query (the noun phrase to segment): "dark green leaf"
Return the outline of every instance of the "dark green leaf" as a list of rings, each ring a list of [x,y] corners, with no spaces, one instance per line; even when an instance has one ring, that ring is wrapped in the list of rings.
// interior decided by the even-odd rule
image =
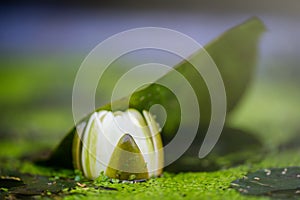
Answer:
[[[61,192],[65,189],[70,189],[75,187],[76,183],[73,179],[69,179],[56,177],[52,178],[52,177],[43,176],[27,174],[22,174],[15,172],[18,176],[1,176],[0,180],[1,188],[8,188],[4,195],[10,195],[10,197],[13,195],[17,196],[20,198],[24,197],[24,199],[28,199],[31,196],[36,196],[36,195],[40,196],[57,194]]]
[[[0,188],[10,188],[14,187],[23,186],[24,184],[22,180],[18,177],[6,176],[1,176],[0,179]]]
[[[196,156],[199,150],[199,144],[195,141],[182,157],[170,165],[166,167],[165,171],[175,172],[208,171],[213,171],[227,168],[235,166],[244,163],[245,161],[249,161],[256,162],[260,160],[264,154],[263,146],[259,139],[254,136],[254,134],[244,131],[225,127],[223,130],[220,138],[213,150],[206,158],[200,159]]]
[[[232,182],[231,186],[239,191],[243,194],[248,195],[263,195],[270,196],[274,198],[285,199],[300,199],[300,167],[288,167],[286,168],[279,168],[265,169],[257,171],[253,173],[250,173],[241,179]]]
[[[231,110],[239,100],[244,92],[251,78],[257,56],[258,42],[261,34],[265,29],[263,24],[258,18],[252,18],[244,23],[231,29],[206,46],[204,47],[216,64],[224,81],[227,96],[228,110]],[[165,145],[173,138],[180,123],[181,117],[179,102],[176,97],[169,89],[155,83],[143,89],[134,93],[129,97],[120,100],[115,103],[121,111],[129,98],[129,106],[139,110],[148,109],[155,104],[161,104],[165,109],[167,113],[167,118],[162,131],[162,138]],[[202,77],[190,63],[191,60],[202,60],[204,54],[202,49],[174,67],[178,71],[190,82],[196,94],[201,112],[201,125],[204,131],[210,119],[210,96],[205,83]],[[63,167],[70,167],[71,162],[66,163],[65,160],[71,157],[72,140],[73,136],[77,131],[73,128],[53,154],[47,163],[53,166],[61,166],[62,163],[65,163]],[[174,70],[159,79],[158,82],[165,81],[176,86],[183,95],[185,94],[184,87],[181,91],[175,80],[173,80]],[[101,107],[96,110],[111,110],[111,103]],[[197,140],[198,150],[202,140]],[[187,134],[189,133],[188,128],[188,124],[185,124],[187,130]],[[192,156],[199,156],[197,154]],[[194,119],[190,119],[192,122]]]

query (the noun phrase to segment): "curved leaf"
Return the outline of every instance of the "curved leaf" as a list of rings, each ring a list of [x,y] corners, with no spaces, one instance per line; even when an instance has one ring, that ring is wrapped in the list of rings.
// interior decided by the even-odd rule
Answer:
[[[220,72],[224,82],[227,96],[227,111],[232,110],[244,93],[251,78],[257,56],[258,42],[262,32],[266,29],[263,24],[258,18],[253,18],[229,30],[204,47],[216,64]],[[164,144],[170,141],[174,135],[180,123],[180,108],[179,103],[175,95],[167,88],[158,84],[154,83],[145,88],[134,93],[129,97],[116,101],[114,105],[119,106],[116,108],[121,110],[127,107],[127,101],[130,107],[141,111],[145,109],[148,110],[153,104],[160,104],[165,107],[167,114],[167,119],[162,131],[162,136]],[[174,67],[179,72],[187,79],[193,88],[196,94],[201,112],[201,123],[204,127],[209,123],[211,109],[209,92],[203,79],[196,69],[191,65],[190,60],[201,60],[204,53],[202,49]],[[74,127],[54,152],[48,163],[55,166],[64,166],[69,167],[71,163],[60,162],[70,158],[72,146],[72,138],[76,132]],[[181,89],[173,79],[175,71],[171,71],[156,82],[166,81],[174,85],[183,96],[185,93],[184,88]],[[111,110],[111,103],[101,107],[96,110]],[[188,124],[185,125],[188,129]],[[83,119],[84,120],[89,116]]]

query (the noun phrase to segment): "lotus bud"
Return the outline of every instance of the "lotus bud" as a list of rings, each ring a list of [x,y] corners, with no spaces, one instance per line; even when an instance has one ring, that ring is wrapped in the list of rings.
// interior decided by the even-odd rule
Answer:
[[[75,168],[81,170],[86,177],[90,179],[96,179],[102,171],[107,177],[123,180],[140,180],[161,175],[163,166],[163,147],[160,134],[160,127],[153,117],[149,112],[144,110],[142,114],[137,110],[133,109],[129,109],[125,111],[118,111],[114,112],[103,110],[93,113],[88,119],[77,126],[77,134],[74,135],[73,146],[73,163]]]

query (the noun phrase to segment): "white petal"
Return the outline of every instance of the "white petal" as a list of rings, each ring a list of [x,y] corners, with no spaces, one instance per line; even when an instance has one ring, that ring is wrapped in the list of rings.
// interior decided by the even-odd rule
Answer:
[[[131,134],[135,140],[135,141],[142,153],[145,161],[147,164],[147,168],[149,169],[153,168],[154,160],[152,151],[153,152],[154,151],[153,144],[151,138],[151,133],[143,117],[140,113],[140,112],[134,109],[129,109],[127,110],[127,114],[126,116],[131,123],[132,129],[132,133],[134,134]]]
[[[87,163],[89,159],[88,157],[90,156],[89,153],[89,145],[88,143],[90,135],[89,134],[91,125],[95,118],[97,114],[95,113],[93,113],[90,117],[86,127],[85,132],[82,138],[82,145],[81,160],[83,171],[86,177],[91,178],[92,178],[90,172],[90,167],[89,169],[90,163]]]
[[[153,144],[154,151],[153,154],[153,165],[150,166],[152,167],[148,169],[149,171],[149,175],[152,176],[156,176],[160,174],[162,170],[163,166],[163,157],[162,143],[160,133],[160,129],[159,125],[155,120],[153,116],[147,111],[143,110],[143,114],[145,118],[151,133],[151,137]]]
[[[103,119],[102,123],[101,124],[103,137],[102,135],[101,140],[99,144],[99,157],[105,166],[108,166],[111,156],[120,139],[124,134],[116,125],[114,116],[112,112],[107,112]]]

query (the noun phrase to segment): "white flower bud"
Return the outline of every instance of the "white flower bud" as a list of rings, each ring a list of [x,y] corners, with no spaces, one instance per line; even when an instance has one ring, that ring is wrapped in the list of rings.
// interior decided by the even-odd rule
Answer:
[[[154,176],[158,176],[162,173],[163,163],[163,148],[158,125],[151,114],[147,111],[140,112],[134,109],[129,109],[125,111],[119,111],[113,112],[105,110],[93,113],[87,121],[80,124],[77,127],[78,134],[75,134],[73,145],[73,158],[75,168],[80,169],[87,178],[94,179],[98,177],[102,171],[111,178],[117,178],[123,180],[132,180],[147,179]]]

